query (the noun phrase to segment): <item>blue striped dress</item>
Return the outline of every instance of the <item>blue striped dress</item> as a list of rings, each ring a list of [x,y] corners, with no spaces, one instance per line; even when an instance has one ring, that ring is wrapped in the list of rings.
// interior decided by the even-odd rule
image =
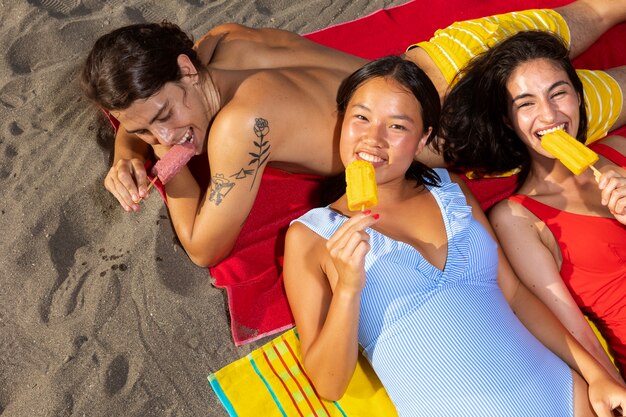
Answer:
[[[428,187],[441,208],[448,239],[448,253],[445,269],[441,271],[429,263],[412,246],[392,239],[372,229],[368,229],[371,247],[365,262],[367,281],[362,294],[359,329],[359,342],[398,410],[400,416],[487,416],[553,417],[573,415],[573,388],[570,368],[536,339],[515,316],[497,284],[497,245],[481,224],[472,217],[471,209],[458,185],[451,182],[446,170],[436,170],[442,179],[442,187]],[[328,208],[317,208],[296,219],[324,238],[328,238],[348,219]]]

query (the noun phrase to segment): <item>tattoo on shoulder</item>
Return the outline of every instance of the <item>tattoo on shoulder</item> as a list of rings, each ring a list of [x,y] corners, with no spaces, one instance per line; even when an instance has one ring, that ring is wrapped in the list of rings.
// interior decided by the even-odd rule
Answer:
[[[261,167],[266,163],[270,155],[270,150],[271,146],[266,137],[269,132],[269,124],[267,120],[262,118],[256,118],[253,130],[258,139],[259,140],[252,140],[255,147],[255,152],[249,152],[249,155],[253,158],[248,162],[248,167],[252,166],[252,169],[241,168],[237,173],[231,175],[230,177],[238,180],[243,179],[249,176],[253,175],[253,180],[250,186],[250,190],[255,185],[256,179]]]
[[[223,200],[226,196],[232,189],[235,185],[235,183],[225,178],[223,174],[218,173],[211,178],[211,190],[209,196],[209,201],[213,202],[216,206],[220,205]]]

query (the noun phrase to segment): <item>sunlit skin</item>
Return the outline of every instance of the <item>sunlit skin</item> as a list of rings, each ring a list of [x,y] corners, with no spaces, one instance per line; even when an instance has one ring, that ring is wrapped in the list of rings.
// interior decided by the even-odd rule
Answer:
[[[541,145],[541,137],[546,130],[553,129],[562,129],[576,138],[579,121],[579,105],[581,99],[575,90],[565,71],[547,59],[541,59],[524,62],[511,75],[507,84],[509,96],[508,123],[524,143],[540,154],[548,157],[553,158]]]
[[[423,148],[431,129],[425,131],[421,117],[422,110],[420,104],[413,95],[395,81],[383,78],[375,78],[366,82],[356,91],[347,108],[342,126],[340,149],[341,158],[345,165],[356,159],[362,159],[370,162],[375,166],[377,182],[381,184],[389,181],[399,183],[404,183],[404,172],[413,159]]]

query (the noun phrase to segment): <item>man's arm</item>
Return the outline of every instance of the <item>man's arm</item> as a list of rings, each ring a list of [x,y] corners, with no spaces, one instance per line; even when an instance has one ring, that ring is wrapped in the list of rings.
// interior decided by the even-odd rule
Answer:
[[[230,253],[256,198],[264,170],[271,159],[272,151],[272,136],[271,127],[266,120],[249,113],[222,110],[212,126],[208,141],[208,157],[211,174],[210,187],[206,190],[200,188],[188,168],[184,169],[165,185],[170,216],[177,235],[182,245],[193,262],[201,266],[210,266],[216,264]]]

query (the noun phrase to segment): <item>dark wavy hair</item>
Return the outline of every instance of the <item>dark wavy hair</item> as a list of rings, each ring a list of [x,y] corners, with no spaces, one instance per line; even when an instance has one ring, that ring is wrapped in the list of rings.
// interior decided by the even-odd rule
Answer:
[[[182,76],[179,69],[177,59],[180,54],[187,55],[202,76],[204,69],[193,47],[193,40],[176,25],[165,21],[160,23],[135,24],[119,28],[101,37],[96,41],[83,66],[81,77],[81,87],[86,97],[108,110],[122,110],[128,108],[136,100],[149,98],[158,92],[166,83],[179,81]]]
[[[441,136],[443,140],[436,144],[450,167],[475,170],[478,174],[504,172],[521,166],[524,172],[530,163],[530,155],[525,145],[505,123],[507,115],[507,81],[514,70],[525,62],[537,59],[548,59],[566,72],[576,92],[580,95],[581,103],[579,107],[580,121],[577,136],[579,141],[584,142],[587,130],[587,121],[582,84],[568,56],[568,50],[561,39],[550,33],[525,30],[501,42],[475,58],[467,66],[455,79],[456,83],[445,98],[442,110],[441,127]]]

